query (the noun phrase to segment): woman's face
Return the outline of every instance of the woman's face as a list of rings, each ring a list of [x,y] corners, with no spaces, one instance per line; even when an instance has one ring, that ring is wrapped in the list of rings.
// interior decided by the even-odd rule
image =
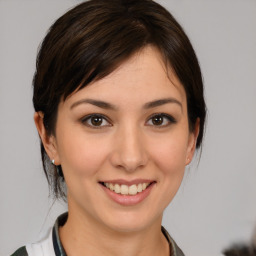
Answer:
[[[161,221],[163,211],[171,201],[176,193],[181,183],[186,165],[192,158],[194,151],[197,132],[189,132],[185,90],[171,70],[167,71],[159,52],[154,47],[147,47],[133,56],[107,77],[95,82],[73,94],[59,105],[56,127],[56,135],[52,140],[55,150],[49,153],[50,157],[55,159],[55,164],[61,164],[68,189],[69,214],[76,213],[84,216],[93,223],[120,231],[132,231],[142,229]]]

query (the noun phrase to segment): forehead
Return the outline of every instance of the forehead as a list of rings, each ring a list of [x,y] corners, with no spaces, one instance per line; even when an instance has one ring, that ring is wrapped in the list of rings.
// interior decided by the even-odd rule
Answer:
[[[147,46],[122,63],[120,66],[107,76],[90,84],[74,93],[67,99],[68,102],[78,100],[84,97],[95,97],[102,100],[119,101],[130,103],[133,101],[150,101],[155,98],[174,97],[185,104],[186,102],[186,96],[184,88],[172,70],[170,66],[165,63],[161,54],[155,47]]]

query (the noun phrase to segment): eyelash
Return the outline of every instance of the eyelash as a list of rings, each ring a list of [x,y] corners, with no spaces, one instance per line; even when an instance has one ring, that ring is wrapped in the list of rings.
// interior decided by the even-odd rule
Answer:
[[[112,125],[108,118],[101,114],[90,114],[92,115],[85,116],[81,121],[82,123],[91,128],[96,129],[101,129],[104,127],[108,127],[112,126]],[[161,125],[157,125],[151,124],[146,126],[153,126],[156,128],[163,128],[169,126],[170,124],[174,124],[177,123],[176,119],[169,115],[164,113],[156,113],[152,115],[149,118],[146,123],[147,123],[155,117],[160,117],[164,119],[162,120],[166,120],[167,118],[167,124]],[[105,125],[96,126],[92,124],[92,118],[101,118],[103,121],[108,123],[109,124]],[[89,120],[91,124],[88,123]]]
[[[93,114],[86,116],[81,120],[83,124],[84,124],[89,127],[95,129],[100,129],[104,127],[108,127],[113,126],[110,123],[109,119],[104,116],[105,115],[99,114]],[[92,122],[92,118],[100,118],[104,121],[102,122],[108,122],[108,124],[106,125],[100,126],[96,126],[91,123],[92,124],[87,123],[91,120]]]
[[[158,127],[158,125],[150,124],[156,128],[163,128],[169,126],[169,125],[177,123],[176,119],[172,116],[164,113],[156,113],[152,115],[151,115],[148,120],[147,123],[155,117],[160,117],[164,119],[167,119],[167,124],[163,125],[159,125]]]

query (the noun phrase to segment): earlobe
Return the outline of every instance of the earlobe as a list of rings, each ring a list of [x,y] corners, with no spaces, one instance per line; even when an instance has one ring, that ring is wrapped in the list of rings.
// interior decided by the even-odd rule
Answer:
[[[44,120],[44,116],[43,112],[39,111],[41,112],[35,112],[34,115],[34,121],[38,132],[47,154],[51,160],[54,159],[56,165],[59,165],[59,159],[56,144],[56,140],[54,136],[52,135],[48,135],[47,132],[46,127],[45,129],[43,118]]]
[[[196,149],[197,139],[199,134],[200,128],[200,120],[201,119],[197,118],[194,129],[190,134],[189,136],[188,147],[187,153],[186,164],[187,166],[192,160]]]

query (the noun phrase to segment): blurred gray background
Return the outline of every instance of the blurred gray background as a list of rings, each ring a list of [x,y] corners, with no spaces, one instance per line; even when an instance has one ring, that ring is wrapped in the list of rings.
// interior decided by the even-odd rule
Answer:
[[[222,249],[237,241],[249,241],[256,223],[256,75],[256,0],[164,0],[160,2],[174,15],[184,28],[190,38],[199,58],[204,78],[208,111],[208,121],[202,156],[198,168],[196,162],[188,168],[182,185],[176,197],[165,213],[163,224],[188,256],[220,256]],[[20,246],[38,239],[43,236],[52,225],[57,215],[66,210],[65,203],[54,202],[48,195],[48,187],[42,170],[39,149],[39,141],[33,121],[32,94],[31,83],[34,70],[37,48],[50,25],[65,11],[81,1],[67,0],[0,0],[0,255],[8,255]]]

